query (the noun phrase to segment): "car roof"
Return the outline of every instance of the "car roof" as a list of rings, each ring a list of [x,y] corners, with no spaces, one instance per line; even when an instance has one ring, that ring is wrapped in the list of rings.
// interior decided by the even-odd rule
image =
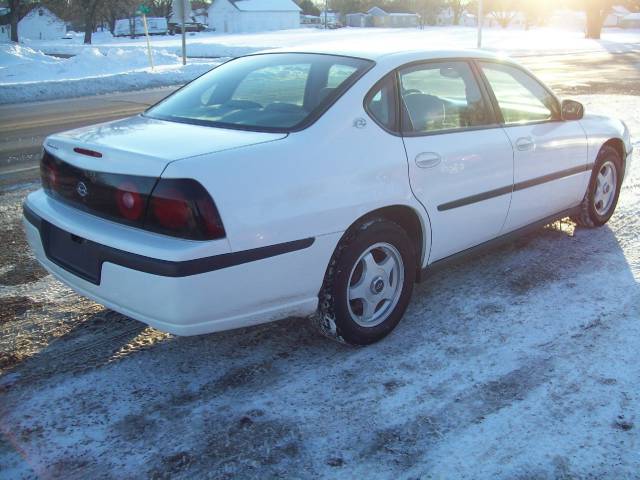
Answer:
[[[363,43],[345,44],[345,42],[325,42],[316,44],[309,44],[294,48],[288,47],[271,50],[267,52],[290,53],[308,53],[342,55],[377,61],[391,57],[401,57],[403,61],[422,60],[445,58],[474,58],[507,60],[505,56],[495,52],[479,49],[452,49],[404,48],[394,45],[375,44],[370,46]]]

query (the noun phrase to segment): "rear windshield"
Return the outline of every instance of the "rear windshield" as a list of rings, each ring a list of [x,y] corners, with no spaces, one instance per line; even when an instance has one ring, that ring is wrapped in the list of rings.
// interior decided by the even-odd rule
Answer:
[[[145,115],[154,118],[185,123],[264,131],[289,131],[303,128],[322,113],[373,64],[369,61],[355,58],[316,54],[294,54],[285,53],[247,56],[229,61],[197,79],[147,111]]]

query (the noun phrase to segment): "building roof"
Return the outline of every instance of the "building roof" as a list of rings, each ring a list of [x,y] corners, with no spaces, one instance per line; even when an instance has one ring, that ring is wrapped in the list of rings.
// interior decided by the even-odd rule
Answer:
[[[376,16],[386,16],[387,14],[387,12],[381,8],[376,6],[374,6],[367,11],[368,14]]]
[[[272,12],[277,11],[294,11],[299,12],[303,10],[291,0],[229,0],[238,10],[245,11],[268,11]]]
[[[31,15],[36,15],[37,10],[43,10],[46,15],[47,15],[55,21],[62,22],[64,23],[57,15],[44,5],[37,3],[29,5],[26,5],[26,10],[21,18],[23,19]]]
[[[625,15],[630,13],[630,12],[626,7],[619,5],[615,5],[611,7],[612,11],[612,13]]]

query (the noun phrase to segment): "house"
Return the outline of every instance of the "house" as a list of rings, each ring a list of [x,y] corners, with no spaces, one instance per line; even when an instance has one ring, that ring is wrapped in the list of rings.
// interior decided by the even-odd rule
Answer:
[[[6,7],[0,7],[0,43],[5,43],[10,41],[10,18],[9,14],[10,10]]]
[[[603,26],[608,27],[620,27],[624,18],[631,12],[623,6],[618,5],[614,5],[606,17],[604,21]]]
[[[309,15],[305,14],[301,14],[300,16],[300,20],[301,26],[306,27],[317,27],[321,25],[321,20],[319,16]]]
[[[301,9],[291,0],[215,0],[208,10],[208,21],[209,27],[221,33],[233,33],[267,31],[300,28],[300,15]]]
[[[630,13],[623,18],[620,24],[621,27],[626,28],[640,28],[640,13],[636,12],[637,13]]]
[[[26,38],[36,40],[51,40],[60,39],[64,37],[67,31],[65,23],[47,8],[42,6],[35,6],[18,22],[18,33],[21,38]]]
[[[193,9],[191,17],[194,22],[200,23],[204,25],[208,25],[208,12],[206,8]]]
[[[377,6],[371,8],[365,13],[355,13],[347,14],[347,25],[357,27],[407,28],[408,27],[417,27],[420,22],[420,15],[408,12],[388,12]]]
[[[379,7],[373,7],[366,12],[372,16],[372,22],[374,27],[394,28],[405,27],[417,27],[420,22],[420,17],[417,13],[403,12],[394,12],[390,13]]]
[[[373,27],[373,17],[367,13],[363,13],[359,12],[360,13],[351,13],[346,15],[346,25],[350,27]]]
[[[341,19],[340,12],[332,10],[323,10],[320,12],[320,16],[321,24],[325,25],[324,24],[326,19],[326,23],[332,25],[337,25],[341,23]]]
[[[463,26],[467,26],[472,27],[477,26],[477,19],[476,15],[473,14],[465,11],[466,12],[463,12],[460,18],[460,25]]]

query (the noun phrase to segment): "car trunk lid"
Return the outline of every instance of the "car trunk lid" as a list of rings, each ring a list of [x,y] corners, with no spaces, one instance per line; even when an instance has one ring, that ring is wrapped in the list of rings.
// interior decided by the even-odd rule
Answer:
[[[135,117],[77,129],[48,137],[44,145],[46,150],[59,159],[78,168],[101,172],[158,177],[169,162],[181,159],[278,140],[287,136],[282,133],[270,133],[225,129],[159,120],[140,115]]]

